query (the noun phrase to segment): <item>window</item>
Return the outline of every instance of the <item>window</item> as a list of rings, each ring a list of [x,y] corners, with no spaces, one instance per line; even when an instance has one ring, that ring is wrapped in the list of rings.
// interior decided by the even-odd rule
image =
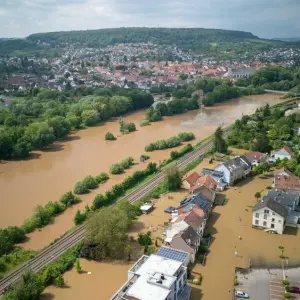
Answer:
[[[271,224],[271,228],[275,228],[275,225],[273,224]]]
[[[275,213],[273,211],[272,215],[275,216]]]
[[[267,222],[264,221],[263,224],[263,226],[267,226]]]
[[[257,218],[259,218],[259,213],[256,213],[255,216]]]
[[[275,218],[272,218],[272,222],[275,222]]]
[[[282,223],[282,220],[278,220],[278,223]]]
[[[259,220],[255,220],[255,225],[259,225]]]
[[[269,214],[269,210],[265,209],[264,212],[265,214]]]
[[[266,215],[264,215],[264,219],[267,220],[268,216]]]

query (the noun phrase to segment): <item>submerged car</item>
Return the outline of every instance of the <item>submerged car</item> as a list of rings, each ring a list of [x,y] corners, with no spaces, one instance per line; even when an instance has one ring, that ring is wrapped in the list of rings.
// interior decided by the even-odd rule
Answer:
[[[168,207],[163,211],[166,213],[170,213],[170,214],[176,210],[176,208],[171,206],[169,207]]]
[[[235,291],[235,295],[237,298],[248,299],[249,299],[249,295],[245,292],[241,291]]]
[[[300,294],[300,288],[296,286],[292,286],[291,288],[290,286],[290,293],[293,293]]]

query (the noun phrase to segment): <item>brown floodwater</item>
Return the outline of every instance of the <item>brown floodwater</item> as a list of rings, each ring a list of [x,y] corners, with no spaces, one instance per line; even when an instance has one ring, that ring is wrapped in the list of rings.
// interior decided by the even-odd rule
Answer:
[[[280,102],[280,95],[267,94],[256,96],[250,96],[239,99],[235,99],[211,108],[206,108],[171,117],[166,117],[163,122],[158,122],[142,128],[138,127],[138,131],[130,134],[121,136],[118,130],[118,121],[113,121],[77,132],[66,139],[55,143],[48,151],[35,151],[29,160],[2,162],[0,166],[0,227],[5,227],[11,225],[21,225],[25,219],[32,215],[34,208],[39,204],[43,205],[50,201],[58,200],[61,195],[68,190],[72,190],[75,183],[87,175],[95,175],[101,172],[109,170],[109,166],[129,155],[138,160],[140,155],[144,152],[145,145],[155,140],[172,136],[182,131],[191,131],[195,133],[198,141],[211,134],[217,126],[230,124],[245,114],[253,113],[255,109],[267,103],[274,104]],[[107,183],[91,193],[82,197],[83,202],[77,206],[68,210],[56,219],[55,223],[40,231],[36,231],[30,235],[31,239],[27,247],[34,249],[39,249],[67,230],[72,226],[74,213],[77,209],[83,207],[87,204],[91,204],[95,194],[108,188],[132,172],[140,168],[145,168],[143,164],[138,164],[121,176],[114,176]],[[152,160],[158,162],[168,157],[171,150],[151,152],[150,155]],[[137,124],[144,118],[144,112],[140,111],[127,115],[124,119],[132,121]],[[118,135],[118,141],[112,142],[103,140],[107,130]]]
[[[196,278],[201,273],[203,277],[202,286],[192,286],[192,295],[191,300],[232,299],[233,280],[235,267],[247,267],[250,258],[253,265],[257,267],[272,267],[280,264],[278,245],[285,245],[285,253],[289,258],[289,264],[299,264],[300,238],[299,232],[288,229],[284,235],[273,235],[251,228],[251,208],[256,202],[254,195],[258,190],[267,193],[266,187],[271,184],[272,180],[270,175],[261,177],[249,178],[219,195],[219,199],[225,196],[230,200],[225,206],[216,206],[209,219],[206,230],[213,235],[213,241],[210,247],[205,266],[199,264],[195,265],[192,271],[192,277]],[[92,273],[78,275],[75,270],[68,271],[64,276],[67,288],[48,287],[43,294],[42,300],[58,299],[56,300],[71,299],[77,300],[85,298],[96,299],[108,299],[125,283],[128,270],[133,262],[107,262],[102,263],[82,260],[82,264],[84,271]],[[180,201],[188,195],[187,190],[180,191],[163,195],[155,203],[155,208],[150,214],[141,216],[132,226],[129,234],[137,238],[137,232],[144,232],[151,231],[153,238],[161,237],[165,225],[171,219],[169,214],[164,213],[164,209],[169,206],[177,206]],[[209,164],[209,159],[205,159],[195,170],[199,172],[204,168],[213,167],[218,163]],[[137,258],[140,253],[138,248],[134,254],[133,261]],[[244,154],[244,151],[235,151],[232,155]],[[235,245],[238,250],[238,258],[234,254]],[[162,243],[158,240],[158,246]]]

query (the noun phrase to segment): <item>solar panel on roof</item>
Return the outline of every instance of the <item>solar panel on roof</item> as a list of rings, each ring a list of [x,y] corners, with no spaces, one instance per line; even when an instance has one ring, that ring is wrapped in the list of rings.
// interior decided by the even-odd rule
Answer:
[[[163,246],[158,250],[157,255],[174,260],[182,262],[184,262],[187,258],[189,254],[185,252],[181,251],[171,248],[165,247]]]

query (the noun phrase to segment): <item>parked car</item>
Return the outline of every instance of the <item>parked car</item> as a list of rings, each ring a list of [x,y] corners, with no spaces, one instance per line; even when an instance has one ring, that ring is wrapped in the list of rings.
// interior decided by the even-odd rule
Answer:
[[[176,210],[176,208],[171,206],[167,207],[164,211],[166,213],[170,213],[170,214]]]
[[[235,291],[235,296],[238,298],[249,299],[249,295],[245,292],[241,291]]]
[[[300,294],[300,288],[296,286],[292,286],[291,288],[290,286],[290,293]]]

